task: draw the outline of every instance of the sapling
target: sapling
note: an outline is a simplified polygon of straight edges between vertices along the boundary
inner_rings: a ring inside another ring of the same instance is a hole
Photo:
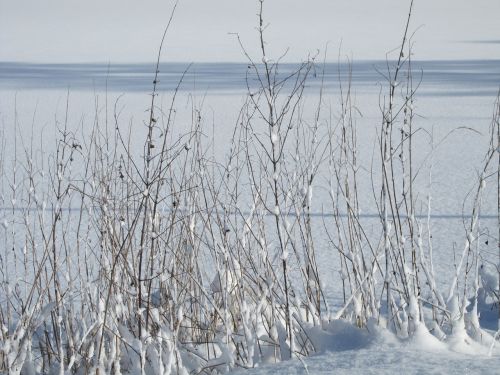
[[[16,373],[23,371],[70,373],[219,373],[258,366],[260,362],[276,362],[290,358],[302,358],[323,349],[322,333],[336,319],[347,319],[362,329],[385,324],[402,338],[415,337],[427,332],[424,312],[429,304],[433,309],[432,331],[440,340],[453,327],[452,339],[463,339],[468,328],[463,314],[469,293],[467,284],[472,279],[477,301],[480,288],[488,283],[480,268],[479,221],[482,198],[493,160],[480,176],[478,191],[465,256],[459,266],[448,306],[437,287],[430,234],[431,194],[427,201],[427,234],[417,214],[418,192],[414,183],[420,170],[415,164],[416,105],[409,28],[412,2],[396,66],[388,69],[388,94],[378,135],[381,175],[371,174],[379,212],[375,226],[367,225],[361,212],[363,168],[356,121],[361,112],[357,109],[350,60],[347,66],[347,83],[342,82],[339,63],[339,113],[325,115],[326,98],[321,77],[318,103],[311,116],[305,111],[316,55],[292,67],[270,57],[265,37],[263,0],[259,0],[258,29],[259,56],[253,60],[240,41],[247,63],[245,100],[235,118],[227,155],[222,159],[215,158],[215,135],[207,134],[204,99],[189,94],[187,104],[190,121],[179,121],[176,116],[180,89],[191,67],[182,73],[165,109],[159,99],[163,37],[156,61],[151,99],[144,124],[124,121],[120,115],[121,99],[115,101],[114,116],[108,117],[107,97],[104,106],[96,96],[91,127],[82,120],[80,133],[71,129],[69,116],[59,125],[55,147],[38,157],[32,143],[25,144],[11,167],[0,142],[0,174],[12,174],[0,181],[1,205],[10,208],[5,213],[5,249],[15,249],[0,259],[3,292],[8,301],[0,303],[0,371]],[[314,225],[324,180],[331,195],[331,216],[321,213],[331,248],[338,252],[343,305],[330,316],[318,256],[318,229]],[[16,285],[7,273],[11,263],[28,282]],[[488,153],[492,161],[498,148],[498,114],[494,120],[497,143]],[[138,149],[135,130],[139,125],[144,138]],[[457,293],[459,282],[464,294]]]

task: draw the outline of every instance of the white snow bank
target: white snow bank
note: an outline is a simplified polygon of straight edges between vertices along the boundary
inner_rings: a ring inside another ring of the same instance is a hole
[[[400,339],[386,329],[374,326],[369,329],[359,329],[344,321],[336,320],[329,324],[324,331],[318,330],[310,331],[316,335],[312,339],[321,349],[318,354],[300,360],[296,359],[275,364],[267,364],[255,369],[234,371],[233,374],[257,374],[261,375],[302,374],[391,374],[399,373],[412,374],[495,374],[500,372],[500,348],[495,348],[491,356],[487,355],[487,347],[475,342],[465,343],[458,346],[456,342],[440,341],[421,326],[410,339]]]

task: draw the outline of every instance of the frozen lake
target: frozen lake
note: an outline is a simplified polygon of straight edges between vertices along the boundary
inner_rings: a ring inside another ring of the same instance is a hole
[[[155,67],[153,63],[145,64],[105,64],[101,63],[71,64],[48,64],[0,62],[0,84],[3,91],[46,90],[79,91],[124,93],[137,92],[150,92]],[[451,97],[458,96],[479,96],[494,97],[498,91],[498,84],[500,80],[500,60],[447,60],[442,61],[413,61],[414,80],[423,80],[419,95],[443,96]],[[160,91],[170,91],[176,88],[182,74],[186,72],[184,83],[180,86],[180,90],[195,93],[244,93],[246,89],[245,75],[248,65],[244,63],[161,63],[159,71]],[[388,66],[393,67],[395,62],[375,61],[361,61],[352,63],[352,81],[356,91],[378,90],[384,79]],[[345,63],[318,63],[312,73],[308,83],[312,87],[318,87],[323,79],[326,90],[334,93],[338,87],[339,75],[345,82],[350,67]],[[284,63],[280,65],[280,73],[284,76],[297,68],[297,64]],[[255,78],[250,77],[250,86],[257,84]]]
[[[423,169],[416,182],[420,191],[418,212],[420,220],[425,221],[427,194],[432,194],[432,221],[434,242],[439,250],[435,255],[445,263],[451,249],[459,247],[464,236],[464,221],[470,220],[469,199],[463,208],[464,201],[475,186],[478,172],[488,145],[488,131],[494,102],[500,83],[500,61],[496,60],[472,61],[417,61],[413,63],[414,80],[420,83],[416,96],[416,111],[415,126],[426,131],[416,138],[416,159]],[[68,127],[85,133],[85,127],[90,127],[96,114],[111,121],[115,111],[119,112],[120,121],[131,124],[133,137],[140,145],[144,139],[143,122],[147,119],[154,64],[34,64],[1,62],[0,67],[0,120],[3,130],[4,173],[9,173],[14,136],[35,142],[35,148],[46,150],[56,136],[54,123],[62,124],[66,116],[66,102],[68,102]],[[229,140],[247,89],[247,81],[251,90],[258,86],[256,79],[251,74],[246,81],[247,64],[215,63],[195,64],[165,63],[160,65],[159,92],[161,106],[168,107],[173,91],[179,85],[180,92],[176,107],[176,132],[188,131],[191,122],[192,108],[199,108],[206,138],[217,140],[213,148],[214,158],[222,160],[227,156]],[[389,63],[381,61],[363,61],[352,64],[352,84],[354,101],[359,114],[356,118],[359,142],[361,215],[366,222],[378,221],[378,215],[374,206],[371,182],[371,166],[381,120],[379,105],[386,92],[387,83],[384,77]],[[349,70],[348,64],[317,64],[310,75],[306,89],[304,110],[305,118],[314,116],[320,85],[324,87],[324,115],[334,123],[339,117],[339,82],[346,86]],[[326,169],[314,189],[314,219],[323,227],[322,220],[328,222],[330,210]],[[485,233],[495,233],[496,221],[495,189],[489,189],[481,214],[484,220]],[[432,154],[432,186],[429,185],[429,157],[431,153],[430,138],[432,132],[435,144],[446,138]],[[280,74],[284,77],[298,66],[293,64],[282,64]],[[495,243],[491,240],[484,253],[495,257]],[[9,206],[5,197],[0,212],[0,218],[7,216]],[[0,184],[4,197],[9,189],[5,177]],[[326,266],[330,275],[336,269]]]
[[[27,165],[33,163],[40,172],[50,171],[54,147],[63,129],[85,140],[96,121],[101,123],[103,134],[118,126],[130,133],[130,153],[140,158],[143,154],[154,69],[154,64],[32,64],[1,62],[0,67],[0,223],[6,223],[0,229],[0,248],[5,255],[1,260],[3,283],[19,286],[23,278],[28,279],[33,275],[27,263],[38,264],[37,254],[22,266],[24,232],[15,230],[23,221],[34,220],[26,228],[44,227],[46,218],[50,229],[52,215],[60,208],[52,202],[37,203],[27,207],[22,204],[31,200],[31,190],[16,195],[16,186],[28,187],[28,182],[21,177]],[[472,61],[416,61],[412,63],[414,85],[418,87],[414,103],[414,146],[416,220],[423,226],[423,239],[432,243],[437,287],[445,294],[465,243],[472,210],[472,200],[490,140],[489,130],[494,104],[500,86],[500,60]],[[377,150],[382,116],[380,108],[387,99],[388,85],[385,77],[389,63],[381,61],[361,61],[351,65],[330,63],[314,65],[307,82],[300,112],[305,125],[314,122],[322,88],[319,138],[340,121],[341,84],[345,94],[351,68],[352,94],[358,141],[358,196],[360,208],[359,220],[372,244],[380,246],[382,235],[375,191],[380,174]],[[227,162],[231,138],[247,93],[258,89],[258,82],[246,64],[230,63],[191,64],[165,63],[160,66],[157,107],[163,122],[175,91],[179,87],[174,106],[173,137],[189,132],[195,117],[199,118],[208,159],[215,163]],[[339,253],[332,243],[336,230],[329,186],[331,175],[327,165],[322,165],[312,189],[311,226],[326,300],[334,312],[344,304],[340,273]],[[487,182],[480,213],[478,248],[483,262],[494,264],[498,259],[497,240],[497,193],[495,176],[490,176]],[[82,265],[88,266],[86,280],[97,279],[104,264],[78,260],[78,267],[73,264],[72,246],[66,244],[75,226],[95,225],[88,210],[81,216],[78,198],[67,200],[62,210],[68,235],[60,251],[66,263],[66,282],[71,286],[69,273],[81,271]],[[285,78],[298,67],[293,64],[282,64],[277,79]],[[242,217],[247,217],[251,210],[250,197],[240,199]],[[202,258],[204,277],[210,278],[215,266]],[[95,232],[82,241],[95,242],[89,248],[99,248]],[[268,212],[262,224],[272,228],[274,216]],[[350,363],[355,354],[345,351],[345,362]],[[428,196],[432,197],[432,210],[427,217]],[[41,183],[38,192],[55,187]],[[173,207],[165,205],[163,213],[171,214]],[[276,240],[271,233],[267,240],[275,247]],[[33,242],[44,243],[47,239],[35,236]],[[26,150],[34,151],[26,164]],[[287,220],[294,217],[292,212],[282,216]],[[0,296],[0,305],[7,303],[5,296]],[[405,94],[396,90],[398,101]],[[126,212],[133,217],[135,207]],[[228,237],[238,237],[227,229]],[[96,260],[101,254],[91,254]]]
[[[0,62],[0,116],[7,155],[11,154],[15,132],[25,140],[33,138],[46,148],[55,137],[55,123],[62,124],[66,117],[66,103],[68,103],[68,127],[81,133],[91,126],[97,114],[110,123],[117,112],[121,123],[130,123],[132,133],[139,146],[144,138],[143,124],[147,119],[154,68],[153,64],[34,64]],[[442,143],[432,153],[433,175],[432,195],[434,214],[462,217],[461,204],[474,185],[476,176],[488,144],[488,133],[494,102],[500,84],[500,60],[471,61],[414,61],[413,66],[414,85],[420,84],[416,94],[414,127],[422,129],[416,138],[417,163],[429,162],[432,136],[434,144]],[[257,87],[257,80],[251,73],[246,81],[247,64],[210,63],[198,64],[165,63],[160,66],[159,89],[160,106],[165,109],[169,106],[173,90],[179,85],[180,92],[177,99],[175,131],[179,134],[188,130],[192,120],[192,109],[199,109],[206,139],[217,139],[212,150],[219,161],[227,155],[229,141],[247,90],[247,82],[251,91]],[[355,119],[358,128],[359,156],[366,174],[361,180],[367,182],[382,116],[379,108],[387,92],[386,72],[388,63],[381,61],[363,61],[352,64],[352,87],[355,105],[358,112]],[[349,71],[348,64],[317,64],[308,78],[302,115],[308,120],[314,116],[321,84],[324,88],[322,118],[334,125],[340,116],[339,81],[346,87]],[[375,213],[369,203],[371,196],[363,202],[365,196],[370,194],[371,186],[367,183],[363,189],[367,194],[360,198],[367,214]],[[428,175],[422,171],[417,181],[423,193],[427,193]],[[284,77],[297,67],[292,64],[282,64],[279,73]],[[494,205],[484,209],[483,215],[495,215],[495,209]],[[178,84],[184,72],[183,83]]]

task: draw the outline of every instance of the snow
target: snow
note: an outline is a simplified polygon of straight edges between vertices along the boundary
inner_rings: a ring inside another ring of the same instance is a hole
[[[330,351],[306,358],[301,361],[295,360],[274,365],[267,365],[247,371],[234,371],[235,374],[281,375],[290,374],[344,374],[348,375],[381,374],[396,374],[400,373],[409,374],[496,374],[500,365],[500,359],[483,356],[473,356],[465,354],[446,351],[429,351],[410,343],[390,342],[380,339],[370,346],[362,348],[339,351]]]
[[[401,373],[408,374],[491,374],[498,373],[500,366],[500,350],[497,349],[494,356],[489,356],[487,350],[483,348],[478,351],[472,350],[466,345],[451,345],[446,342],[442,342],[424,330],[420,330],[410,339],[402,340],[385,330],[374,328],[372,332],[354,327],[350,324],[342,321],[335,321],[326,327],[326,332],[317,332],[317,339],[316,343],[321,349],[319,353],[300,360],[296,359],[275,364],[262,365],[258,368],[249,370],[237,370],[231,373],[238,374],[272,375],[291,374],[393,374]]]
[[[411,293],[407,301],[393,301],[399,309],[395,317],[401,327],[394,329],[381,316],[376,322],[372,316],[364,328],[358,328],[364,307],[362,289],[371,279],[370,272],[360,282],[361,286],[346,302],[342,300],[342,285],[349,277],[348,271],[340,265],[325,233],[325,227],[332,228],[331,217],[319,215],[329,193],[335,199],[336,193],[318,183],[313,185],[293,184],[286,199],[292,200],[295,195],[316,213],[311,219],[319,266],[319,273],[331,314],[306,320],[305,306],[314,311],[310,300],[303,304],[298,295],[289,294],[295,309],[286,312],[281,301],[273,302],[280,314],[292,313],[295,321],[311,341],[314,351],[310,357],[288,359],[297,339],[293,334],[288,337],[285,319],[277,319],[268,329],[263,327],[263,318],[271,314],[268,299],[275,298],[276,286],[273,277],[262,281],[263,287],[252,302],[244,300],[240,306],[229,306],[233,297],[240,293],[241,265],[227,254],[235,250],[217,242],[214,270],[208,265],[201,271],[208,274],[206,289],[200,288],[222,322],[234,319],[233,323],[223,326],[225,331],[214,335],[212,349],[217,355],[206,362],[196,361],[195,354],[204,349],[190,347],[181,349],[177,344],[179,327],[183,324],[189,327],[189,311],[179,306],[169,306],[171,297],[151,291],[151,318],[157,326],[157,336],[144,330],[139,338],[134,331],[135,318],[144,315],[145,307],[125,306],[130,297],[118,293],[113,295],[108,323],[113,333],[118,332],[124,344],[119,346],[111,339],[105,356],[92,364],[92,369],[110,369],[114,360],[114,368],[130,373],[185,372],[212,366],[220,371],[244,372],[237,369],[237,345],[246,346],[245,366],[256,367],[248,370],[250,374],[337,373],[353,374],[388,373],[497,373],[500,366],[500,349],[494,337],[498,332],[498,308],[495,303],[499,282],[492,245],[482,242],[484,233],[493,233],[497,221],[485,218],[481,223],[483,232],[463,232],[461,217],[446,217],[450,212],[456,216],[456,196],[463,197],[470,186],[458,186],[457,182],[473,180],[475,162],[480,159],[479,146],[470,147],[470,138],[462,137],[442,152],[458,151],[437,168],[437,187],[432,188],[438,215],[443,213],[444,221],[431,217],[436,259],[426,259],[432,254],[424,252],[428,232],[418,233],[417,241],[424,273],[431,274],[436,265],[436,278],[431,277],[431,290],[448,291],[446,305],[440,295],[422,296]],[[21,370],[17,363],[25,359],[23,370],[27,374],[36,372],[29,339],[40,325],[52,317],[56,327],[64,323],[63,315],[54,313],[55,305],[35,306],[32,312],[33,322],[29,324],[21,320],[1,329],[14,334],[0,346],[11,362],[13,372]],[[253,219],[260,211],[254,202],[246,202],[251,209],[242,216],[245,221],[242,231],[237,233],[224,223],[220,227],[223,237],[237,236],[244,248],[253,244],[258,249],[254,252],[262,259],[277,248],[275,237],[256,231]],[[92,301],[98,301],[93,323],[82,320],[79,332],[73,340],[89,346],[84,350],[88,357],[96,356],[100,336],[108,334],[101,327],[104,322],[107,300],[101,295]],[[456,286],[460,284],[466,253],[477,245],[484,262],[478,265],[478,288],[475,297],[457,300]],[[283,243],[289,241],[294,227],[284,205],[273,204],[267,206],[270,215],[261,221],[264,229],[273,228],[278,217]],[[199,239],[195,235],[203,220],[203,213],[188,213],[184,226],[193,244]],[[441,326],[429,318],[432,312],[430,303],[434,303],[445,309],[446,323]],[[286,247],[276,258],[292,269],[296,254]],[[360,218],[368,229],[376,226],[377,217],[369,217],[374,208],[368,204],[361,204],[368,214]],[[456,113],[441,124],[446,129],[467,112],[458,101]],[[18,218],[5,209],[4,232],[17,227]],[[445,174],[453,162],[473,166],[459,175]],[[47,205],[45,200],[34,199],[41,207],[42,215],[48,215],[53,207],[62,208],[59,203]],[[114,260],[105,256],[99,260],[102,273],[110,273]],[[108,231],[114,235],[127,230],[127,221],[121,219],[115,229],[110,222]],[[183,255],[191,262],[196,250],[191,243],[185,243]],[[224,109],[228,107],[228,96],[206,99]],[[404,274],[409,281],[415,276],[409,264],[403,264]],[[482,109],[486,98],[465,98]],[[4,288],[11,299],[18,285],[13,283]],[[444,104],[432,96],[422,99],[428,103],[437,102],[433,110]],[[163,224],[159,217],[150,216],[148,222],[156,227]],[[139,196],[149,200],[153,190],[139,190]],[[279,343],[279,348],[259,347],[259,342]],[[281,170],[271,179],[281,182],[287,171]],[[161,232],[151,230],[145,234],[156,241]],[[278,133],[272,133],[270,141],[276,146],[280,141]],[[398,229],[387,222],[386,232],[391,235]],[[94,280],[85,287],[95,297]],[[359,254],[354,253],[348,260],[360,264]],[[312,291],[319,286],[311,278],[307,284]],[[75,366],[81,358],[71,357],[68,367]],[[365,187],[359,187],[364,199],[371,192]],[[400,241],[402,248],[412,240],[402,236]],[[461,241],[458,255],[454,250],[454,241]],[[467,121],[481,123],[482,119],[471,116]],[[370,114],[363,124],[373,121],[376,115]],[[422,218],[412,215],[410,220],[416,224]],[[423,305],[423,320],[419,318],[419,304]],[[370,147],[361,147],[361,152],[369,155]],[[166,275],[159,275],[159,280],[165,282],[170,278]],[[68,284],[72,281],[68,271],[65,277]],[[120,351],[129,350],[119,361]],[[213,153],[225,153],[223,146]],[[60,307],[70,309],[72,301]],[[135,287],[125,291],[133,295]],[[130,328],[121,319],[129,319]],[[53,373],[60,369],[54,363]],[[297,275],[291,274],[292,285]],[[387,273],[386,283],[393,278]],[[173,295],[183,292],[168,290]],[[371,274],[377,271],[375,262]],[[446,184],[451,179],[452,189]],[[381,233],[367,234],[378,237]],[[431,129],[433,124],[423,123]],[[132,311],[135,316],[125,316]]]

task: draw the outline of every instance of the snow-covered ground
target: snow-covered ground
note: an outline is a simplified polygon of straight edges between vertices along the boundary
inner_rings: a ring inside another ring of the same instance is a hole
[[[301,361],[293,360],[276,364],[267,364],[255,369],[234,371],[235,374],[275,375],[280,374],[353,374],[357,375],[374,374],[499,374],[500,360],[498,351],[494,356],[489,356],[484,352],[484,348],[474,353],[470,353],[470,348],[461,348],[465,351],[451,351],[445,344],[437,343],[431,339],[425,339],[418,342],[401,340],[391,336],[386,332],[369,334],[364,331],[359,332],[351,327],[330,336],[330,347],[326,348],[324,352],[305,358]]]
[[[326,167],[313,190],[312,209],[312,230],[318,258],[318,267],[331,320],[323,316],[322,328],[304,327],[316,352],[309,357],[276,363],[259,363],[257,368],[248,370],[252,374],[331,374],[387,374],[500,373],[500,340],[492,345],[492,337],[498,328],[498,306],[492,304],[492,296],[478,295],[479,322],[484,332],[474,331],[474,317],[469,306],[465,317],[455,316],[453,301],[446,301],[450,322],[441,327],[446,333],[433,329],[429,304],[424,303],[427,327],[431,333],[421,327],[414,330],[409,338],[399,338],[381,325],[370,321],[365,328],[356,328],[353,323],[334,319],[344,304],[340,259],[327,234],[336,232],[329,204],[328,176]],[[497,62],[428,64],[427,68],[433,73],[424,78],[415,103],[417,115],[414,122],[425,134],[416,143],[416,164],[422,167],[422,172],[414,182],[419,192],[416,219],[427,225],[427,195],[432,196],[432,211],[424,234],[432,233],[436,288],[446,297],[468,235],[466,231],[471,215],[471,193],[477,184],[477,177],[489,141],[488,132],[495,92],[493,83],[500,75]],[[5,254],[4,260],[17,262],[22,253],[7,253],[15,239],[7,237],[12,229],[23,220],[22,209],[15,211],[9,196],[12,192],[13,150],[16,145],[12,140],[16,138],[18,151],[32,141],[41,161],[53,147],[58,136],[54,124],[61,125],[65,118],[67,91],[61,89],[61,75],[56,75],[54,90],[45,89],[50,76],[34,82],[23,80],[22,65],[18,86],[29,85],[17,91],[15,79],[3,77],[9,88],[0,91],[0,121],[3,126],[3,162],[5,177],[0,184],[3,193],[0,210],[0,233],[5,234],[5,241],[0,241]],[[179,94],[175,131],[181,133],[189,130],[193,107],[200,108],[207,143],[217,140],[210,150],[216,160],[227,158],[229,141],[241,106],[244,88],[234,89],[242,82],[230,80],[224,85],[228,70],[238,71],[241,67],[221,64],[213,74],[213,66],[202,66],[186,85],[186,91]],[[68,124],[85,137],[94,119],[94,111],[99,118],[112,118],[115,106],[125,124],[132,118],[132,145],[140,150],[150,97],[142,86],[134,86],[134,75],[127,81],[119,80],[115,87],[110,79],[109,92],[91,90],[93,78],[75,71],[69,96]],[[357,65],[353,65],[356,107],[361,115],[356,117],[359,141],[360,179],[359,185],[360,219],[373,244],[380,239],[380,220],[373,202],[371,162],[375,151],[380,120],[378,74],[367,75],[371,62],[359,64],[360,75],[356,77]],[[498,290],[498,275],[493,266],[498,263],[496,203],[496,189],[486,189],[481,212],[478,247],[482,262],[478,277],[483,289]],[[335,79],[330,76],[323,101],[334,119],[339,119],[339,97]],[[20,278],[6,261],[2,270],[3,281],[15,284]],[[215,294],[220,293],[220,279],[213,277],[214,265],[208,263],[203,271],[217,282],[207,286]],[[318,99],[315,93],[305,97],[304,112],[313,112]],[[400,302],[403,324],[410,325],[405,303]],[[159,97],[167,107],[171,93],[171,87]],[[128,81],[131,85],[131,92],[120,98]],[[58,209],[49,202],[47,217]],[[7,295],[1,295],[0,304],[7,306]],[[30,271],[19,269],[23,276],[31,275]],[[439,145],[432,154],[432,142]],[[467,335],[460,324],[463,317]],[[242,373],[246,370],[235,368],[234,373]],[[135,342],[131,346],[136,349],[141,346]],[[432,185],[429,179],[432,164]],[[71,304],[80,297],[72,297]],[[274,247],[273,238],[268,239]]]

